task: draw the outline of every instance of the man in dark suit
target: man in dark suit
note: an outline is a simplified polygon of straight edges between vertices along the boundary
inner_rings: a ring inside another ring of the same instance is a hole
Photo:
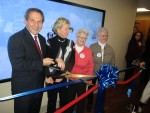
[[[9,57],[12,67],[12,79],[11,84],[12,90],[12,94],[14,94],[36,89],[41,88],[44,86],[44,78],[45,80],[44,73],[44,67],[53,64],[53,59],[49,58],[45,58],[46,54],[46,41],[43,36],[39,34],[39,33],[42,28],[42,27],[44,20],[44,16],[43,12],[39,9],[35,8],[30,8],[26,11],[25,16],[25,21],[26,27],[22,30],[12,35],[9,40],[8,45],[8,53]],[[14,99],[14,112],[17,113],[39,113],[41,104],[42,98],[43,93],[38,93],[34,94],[17,98]],[[33,41],[37,41],[36,43]],[[36,37],[36,39],[33,38]]]

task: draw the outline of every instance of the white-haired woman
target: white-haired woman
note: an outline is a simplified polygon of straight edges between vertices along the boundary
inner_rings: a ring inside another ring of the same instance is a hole
[[[115,64],[115,54],[113,48],[107,43],[108,37],[108,30],[106,28],[102,27],[100,27],[97,32],[97,36],[98,40],[96,43],[90,45],[90,48],[92,52],[94,64],[94,72],[92,73],[96,74],[94,73],[99,70],[100,66],[102,66],[104,64],[108,64],[114,66]],[[93,93],[91,93],[88,97],[87,107],[87,111],[91,111],[91,110],[93,103]],[[96,79],[95,79],[92,81],[94,85],[95,83],[96,85]],[[87,88],[89,89],[92,87],[90,86]]]
[[[71,72],[71,73],[76,74],[80,74],[93,75],[93,62],[92,53],[90,49],[85,45],[85,43],[88,37],[89,33],[86,29],[81,29],[77,31],[76,36],[76,40],[77,40],[75,44],[75,63],[73,68]],[[77,97],[84,93],[86,90],[86,83],[82,82],[83,83],[80,83],[68,86],[68,102],[69,102],[75,99],[77,94]],[[84,113],[84,111],[85,99],[82,99],[81,101],[77,103],[76,110],[77,113]],[[74,106],[70,108],[67,111],[67,113],[72,113],[74,109]],[[74,80],[73,78],[70,80]]]

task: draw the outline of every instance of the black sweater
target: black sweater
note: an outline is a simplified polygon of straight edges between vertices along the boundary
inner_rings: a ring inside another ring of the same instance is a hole
[[[55,60],[56,58],[61,57],[65,63],[65,71],[71,71],[74,65],[75,61],[75,54],[74,43],[73,41],[66,38],[65,39],[60,37],[61,36],[56,35],[56,36],[52,38],[47,40],[47,56]],[[64,72],[57,70],[47,69],[46,74],[46,76],[58,76]]]

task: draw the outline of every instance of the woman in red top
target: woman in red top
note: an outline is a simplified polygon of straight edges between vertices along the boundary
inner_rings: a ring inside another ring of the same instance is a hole
[[[71,72],[71,73],[76,74],[82,74],[89,75],[93,75],[93,62],[92,53],[90,49],[86,46],[85,45],[86,40],[89,34],[89,32],[85,29],[81,29],[77,31],[76,36],[77,41],[75,45],[75,63],[73,68]],[[80,83],[73,85],[68,86],[68,102],[69,102],[75,99],[77,93],[77,97],[84,93],[86,90],[86,83],[82,82],[83,83]],[[81,101],[77,103],[76,110],[77,113],[83,113],[84,111],[85,99],[82,99]],[[74,106],[68,109],[68,113],[72,113],[74,109]],[[72,78],[71,80],[73,80]]]

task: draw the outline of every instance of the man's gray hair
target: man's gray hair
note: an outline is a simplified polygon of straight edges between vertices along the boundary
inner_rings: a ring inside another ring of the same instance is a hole
[[[44,22],[45,18],[44,20],[44,14],[40,9],[36,8],[28,8],[30,9],[26,9],[28,10],[26,11],[24,16],[27,21],[29,18],[29,14],[32,12],[36,12],[41,14],[42,18],[42,22]]]

